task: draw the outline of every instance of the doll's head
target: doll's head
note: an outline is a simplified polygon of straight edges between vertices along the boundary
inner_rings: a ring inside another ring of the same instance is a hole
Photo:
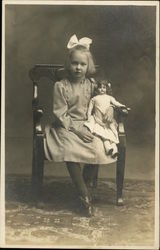
[[[100,80],[102,81],[98,81],[97,84],[96,93],[97,95],[101,95],[105,94],[112,95],[111,83],[107,80]]]
[[[77,45],[68,51],[68,55],[66,59],[65,66],[66,70],[71,74],[75,72],[77,72],[77,75],[81,73],[85,76],[89,76],[95,73],[95,66],[91,52],[88,49],[81,45]]]

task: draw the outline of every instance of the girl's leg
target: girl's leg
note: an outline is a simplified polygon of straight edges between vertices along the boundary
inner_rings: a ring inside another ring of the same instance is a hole
[[[91,198],[89,194],[88,190],[83,178],[80,166],[80,164],[71,162],[67,162],[67,166],[68,170],[73,182],[75,185],[78,192],[81,203],[85,209],[86,215],[90,217],[93,215],[93,208],[91,202]]]
[[[79,195],[85,197],[85,196],[89,196],[88,190],[83,178],[80,166],[80,164],[72,162],[67,162],[67,167],[70,175],[74,184],[75,185]]]
[[[98,176],[99,165],[95,164],[97,165],[86,164],[85,166],[84,164],[83,173],[83,177],[85,182],[87,186],[92,188],[93,187],[95,188],[97,186],[97,182]]]

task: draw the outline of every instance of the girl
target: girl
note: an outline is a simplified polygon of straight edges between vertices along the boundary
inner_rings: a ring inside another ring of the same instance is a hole
[[[106,115],[110,106],[113,105],[117,107],[127,107],[115,100],[115,98],[110,95],[109,94],[110,89],[111,85],[108,81],[104,80],[104,81],[99,82],[97,86],[97,96],[93,97],[90,102],[87,114],[88,118],[88,121],[83,124],[87,127],[88,127],[91,132],[97,136],[99,136],[103,141],[106,154],[111,154],[113,158],[117,156],[118,152],[116,144],[120,143],[119,142],[118,134],[117,129],[117,124],[115,120],[114,119],[108,120],[106,119]],[[93,111],[93,116],[92,114]]]
[[[80,200],[88,216],[92,216],[93,210],[91,199],[91,195],[89,192],[89,186],[95,186],[94,180],[98,173],[98,164],[106,164],[116,161],[109,156],[105,154],[103,143],[101,139],[93,135],[84,124],[87,119],[87,112],[90,100],[94,91],[94,84],[88,77],[94,73],[95,73],[95,67],[91,53],[89,49],[92,40],[88,38],[83,38],[78,41],[76,35],[73,35],[67,45],[68,51],[68,55],[66,60],[65,67],[67,73],[67,77],[55,83],[53,95],[53,113],[55,117],[55,120],[52,126],[46,128],[46,138],[44,142],[45,157],[49,160],[56,162],[66,162],[69,173],[77,189]],[[84,163],[83,174],[81,171],[80,163]]]

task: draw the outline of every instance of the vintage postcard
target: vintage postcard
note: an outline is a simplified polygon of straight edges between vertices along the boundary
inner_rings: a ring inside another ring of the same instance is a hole
[[[1,146],[0,231],[0,247],[8,248],[29,248],[122,249],[159,249],[159,1],[56,1],[50,0],[46,1],[2,0],[2,43]]]

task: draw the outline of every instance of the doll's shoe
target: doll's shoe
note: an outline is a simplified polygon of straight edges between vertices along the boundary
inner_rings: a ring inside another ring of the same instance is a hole
[[[116,144],[113,144],[112,158],[116,158],[118,156],[118,152]]]
[[[117,156],[118,158],[118,153],[119,155],[118,151],[117,153],[112,154],[112,157],[114,160]]]
[[[109,140],[105,140],[104,143],[104,145],[105,151],[107,155],[111,155],[113,151],[113,146],[112,148],[111,144]]]
[[[113,151],[113,148],[112,148],[110,149],[109,149],[107,153],[108,155],[112,155]]]
[[[80,196],[81,203],[83,210],[85,214],[85,216],[90,217],[94,216],[93,215],[93,207],[91,203],[91,201],[87,196],[85,197]]]

